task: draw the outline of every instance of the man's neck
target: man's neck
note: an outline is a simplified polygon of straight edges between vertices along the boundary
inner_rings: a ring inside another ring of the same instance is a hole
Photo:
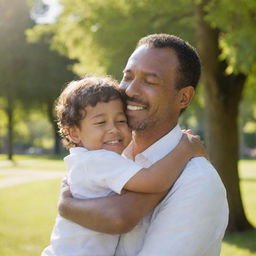
[[[133,138],[131,143],[127,149],[127,152],[130,157],[134,159],[136,155],[144,151],[149,147],[168,133],[178,124],[176,122],[175,124],[169,125],[165,127],[153,127],[150,129],[142,131],[133,131]]]

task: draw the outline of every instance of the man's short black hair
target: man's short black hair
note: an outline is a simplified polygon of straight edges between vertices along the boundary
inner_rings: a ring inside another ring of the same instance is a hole
[[[173,35],[165,34],[153,34],[145,37],[141,38],[137,45],[136,49],[137,48],[142,45],[145,45],[149,47],[156,48],[168,48],[172,49],[176,52],[179,62],[179,77],[176,83],[176,89],[180,89],[187,86],[192,86],[196,88],[200,77],[201,71],[201,64],[200,59],[195,48],[190,45],[189,43],[178,37]]]

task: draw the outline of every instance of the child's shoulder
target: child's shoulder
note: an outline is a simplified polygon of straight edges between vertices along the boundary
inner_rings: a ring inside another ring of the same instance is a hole
[[[74,147],[69,149],[69,153],[65,158],[64,156],[64,160],[72,158],[76,158],[77,156],[86,155],[87,155],[87,152],[90,152],[88,150],[82,147]]]
[[[119,154],[115,152],[110,151],[108,150],[101,149],[97,150],[93,150],[87,151],[87,153],[88,157],[92,158],[101,159],[111,158],[110,159],[120,158],[123,157]]]
[[[94,159],[98,160],[101,159],[101,160],[108,159],[114,159],[122,157],[122,156],[114,152],[102,149],[96,150],[88,150],[85,148],[79,147],[75,147],[70,149],[70,154],[64,158],[64,160],[73,159],[87,159],[87,158],[91,160]]]

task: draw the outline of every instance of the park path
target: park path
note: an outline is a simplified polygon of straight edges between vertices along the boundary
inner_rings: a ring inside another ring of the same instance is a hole
[[[4,170],[3,166],[0,165],[0,176],[4,176],[5,177],[0,177],[0,189],[3,188],[29,182],[41,180],[50,179],[60,178],[64,177],[65,173],[64,171],[52,171],[32,170],[17,169],[13,170]]]

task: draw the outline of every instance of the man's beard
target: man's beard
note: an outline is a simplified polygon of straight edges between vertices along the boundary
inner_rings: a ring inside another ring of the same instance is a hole
[[[151,127],[155,124],[155,121],[151,120],[149,118],[142,120],[139,121],[133,120],[133,117],[129,117],[128,115],[128,123],[130,128],[135,131],[144,131]],[[126,101],[137,103],[142,105],[146,106],[146,109],[149,109],[149,104],[146,102],[142,100],[137,98],[138,97],[128,97],[126,94],[125,97]]]
[[[149,129],[155,125],[157,121],[155,120],[147,119],[141,120],[135,121],[137,120],[133,120],[133,118],[129,118],[128,116],[128,123],[130,128],[134,131],[145,131]]]

